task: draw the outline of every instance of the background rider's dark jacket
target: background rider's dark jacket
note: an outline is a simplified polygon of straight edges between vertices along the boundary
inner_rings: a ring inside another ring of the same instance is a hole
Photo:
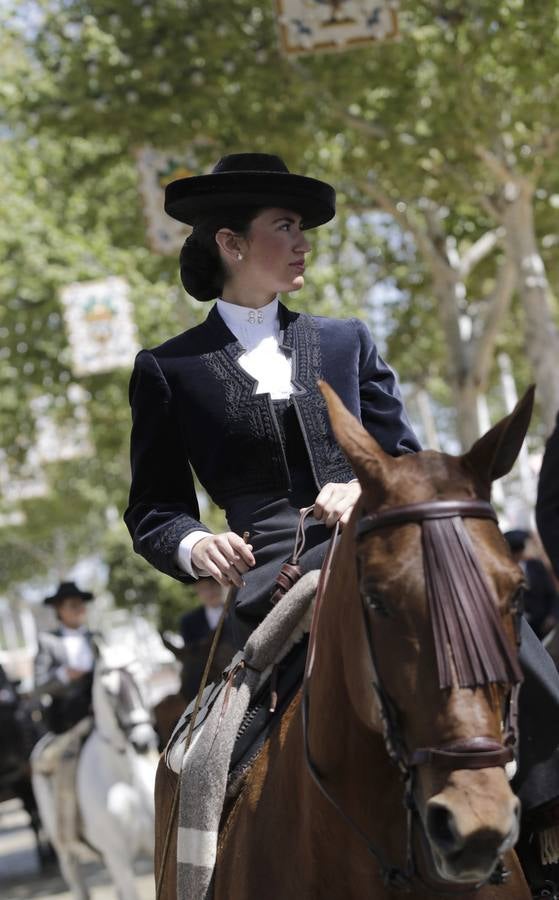
[[[185,645],[181,656],[183,663],[183,667],[181,679],[181,690],[185,699],[189,702],[196,696],[214,638],[215,631],[210,627],[204,606],[200,606],[188,612],[181,617],[179,629]],[[221,634],[209,672],[208,678],[209,682],[217,680],[224,669],[229,663],[236,649],[232,638],[230,621],[226,619],[223,623]]]
[[[235,497],[250,494],[285,495],[290,485],[280,433],[269,394],[255,394],[256,382],[237,362],[244,349],[213,307],[204,322],[150,351],[139,352],[129,388],[133,422],[131,442],[132,485],[125,520],[133,538],[134,548],[158,569],[184,582],[192,580],[175,565],[174,555],[181,539],[193,530],[207,530],[201,522],[190,464],[213,501],[223,508]],[[337,320],[293,312],[278,304],[284,346],[293,354],[294,403],[309,455],[317,492],[327,482],[348,482],[354,474],[334,439],[329,424],[325,402],[316,385],[319,377],[331,385],[348,408],[389,454],[396,455],[420,449],[406,416],[394,374],[379,355],[364,323],[357,319]]]
[[[56,629],[50,632],[41,633],[38,638],[38,649],[34,664],[36,693],[50,696],[52,700],[45,713],[49,728],[53,732],[59,734],[66,731],[90,713],[92,681],[92,672],[70,682],[63,681],[59,674],[61,667],[66,666],[68,662],[61,630]],[[94,634],[87,631],[85,636],[94,648]]]
[[[526,589],[524,597],[524,615],[538,637],[542,640],[550,626],[550,619],[557,619],[559,599],[548,570],[541,560],[534,558],[527,558],[522,564],[525,570],[526,580]]]
[[[559,578],[559,414],[554,429],[547,442],[539,477],[536,510],[536,519],[539,533],[546,552],[552,564],[555,574]]]

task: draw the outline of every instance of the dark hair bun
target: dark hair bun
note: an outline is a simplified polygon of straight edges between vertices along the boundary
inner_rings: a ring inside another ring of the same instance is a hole
[[[209,301],[219,297],[223,290],[223,272],[216,246],[209,248],[204,240],[201,240],[194,230],[186,240],[180,254],[180,277],[185,290],[194,298],[202,302]]]

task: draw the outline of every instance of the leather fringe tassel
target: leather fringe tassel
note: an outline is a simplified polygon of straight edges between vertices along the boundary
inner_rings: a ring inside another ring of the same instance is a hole
[[[537,832],[539,844],[542,865],[550,865],[559,863],[559,825],[555,825]]]
[[[515,684],[522,681],[522,675],[513,646],[509,641],[502,626],[495,598],[477,559],[470,537],[462,519],[457,516],[451,518],[426,520],[422,523],[425,575],[441,690],[449,688],[453,685],[453,665],[459,687],[483,686],[489,683]]]

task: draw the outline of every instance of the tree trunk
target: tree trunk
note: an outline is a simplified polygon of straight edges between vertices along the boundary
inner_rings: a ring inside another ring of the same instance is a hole
[[[374,200],[379,208],[393,217],[396,223],[414,239],[417,249],[430,271],[447,346],[448,378],[457,415],[456,430],[462,449],[467,451],[480,435],[478,396],[485,390],[492,362],[493,350],[514,291],[516,280],[516,268],[508,256],[502,264],[496,264],[495,288],[490,296],[486,296],[486,310],[475,322],[467,314],[467,293],[466,280],[478,263],[489,255],[502,240],[504,231],[503,227],[484,233],[461,257],[446,232],[442,210],[433,203],[420,211],[405,203],[399,204],[375,182],[362,181],[363,194]],[[462,327],[465,322],[470,326],[467,331]]]
[[[470,341],[461,334],[460,325],[460,303],[464,296],[465,288],[457,272],[447,266],[445,271],[433,272],[434,289],[440,305],[441,317],[448,348],[448,373],[456,414],[456,433],[463,451],[468,450],[480,434],[477,401],[480,385],[475,378],[475,374],[472,370],[472,358]]]
[[[491,294],[486,297],[486,310],[474,321],[466,314],[467,304],[466,278],[477,261],[485,257],[495,246],[496,235],[485,234],[461,259],[456,250],[436,237],[437,222],[431,216],[428,226],[431,233],[431,248],[439,248],[437,253],[428,253],[435,293],[439,301],[442,322],[446,337],[448,353],[448,372],[457,417],[456,430],[463,451],[467,451],[480,436],[481,430],[478,402],[480,394],[485,391],[492,363],[493,350],[505,315],[510,306],[516,283],[516,269],[508,255],[501,264],[496,263],[495,286]],[[465,334],[463,324],[469,327]],[[441,253],[440,246],[447,246]]]
[[[478,411],[478,398],[480,391],[480,386],[474,382],[472,378],[467,378],[464,382],[454,385],[454,399],[457,419],[456,427],[462,450],[468,451],[480,435],[480,425]]]
[[[550,289],[543,261],[539,252],[535,233],[533,213],[533,188],[529,184],[516,180],[507,186],[507,202],[503,210],[503,223],[506,229],[505,240],[517,265],[519,293],[523,304],[525,323],[525,347],[537,385],[543,418],[548,432],[553,429],[559,404],[559,336],[552,313]]]

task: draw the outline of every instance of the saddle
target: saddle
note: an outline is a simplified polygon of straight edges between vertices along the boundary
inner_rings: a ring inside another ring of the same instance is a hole
[[[283,715],[302,684],[308,643],[308,636],[293,647],[261,686],[251,702],[240,726],[232,754],[228,776],[227,797],[235,796],[238,786],[244,775],[248,772],[264,744],[279,724]],[[273,697],[273,704],[269,703]]]
[[[81,835],[82,829],[77,801],[76,782],[77,769],[81,750],[93,727],[93,719],[87,716],[63,734],[56,735],[49,732],[37,744],[31,757],[33,772],[52,779],[53,799],[56,815],[56,836],[60,844],[81,850],[83,843]]]
[[[220,820],[230,810],[250,768],[303,681],[307,657],[308,636],[313,618],[313,602],[321,596],[328,576],[339,529],[335,526],[322,569],[303,574],[298,564],[305,545],[304,521],[313,511],[313,506],[302,511],[296,535],[294,552],[279,573],[272,596],[272,609],[249,637],[242,652],[235,657],[219,684],[205,687],[212,652],[208,660],[198,696],[179,721],[164,754],[165,765],[177,775],[165,831],[156,847],[157,860],[156,897],[162,897],[170,841],[176,820],[176,895],[179,900],[197,900],[208,896],[214,871]],[[219,629],[233,596],[230,590],[214,640],[214,648],[219,637]]]
[[[263,671],[256,693],[252,697],[238,732],[229,765],[228,790],[248,770],[267,738],[271,733],[302,683],[305,665],[308,637],[302,633],[279,663]],[[244,651],[239,651],[224,671],[221,679],[207,686],[201,685],[202,693],[190,703],[177,724],[165,751],[166,764],[175,774],[180,774],[185,750],[204,724],[218,700],[226,705],[228,691],[237,672],[245,663]],[[299,561],[305,545],[304,521],[314,512],[312,506],[302,512],[296,533],[293,553],[280,569],[271,592],[271,601],[274,607],[300,580],[303,574]],[[214,647],[219,639],[219,633],[215,632]]]
[[[237,734],[229,765],[227,794],[229,798],[235,795],[239,783],[248,771],[264,744],[279,724],[284,713],[302,684],[309,636],[305,637],[293,647],[275,668],[265,672],[243,718]],[[241,663],[243,656],[239,651],[223,672],[220,680],[208,685],[204,692],[193,729],[194,738],[204,724],[216,703],[225,703],[229,683]],[[181,717],[165,750],[166,765],[178,775],[181,770],[185,737],[190,729],[196,701],[192,701]]]

